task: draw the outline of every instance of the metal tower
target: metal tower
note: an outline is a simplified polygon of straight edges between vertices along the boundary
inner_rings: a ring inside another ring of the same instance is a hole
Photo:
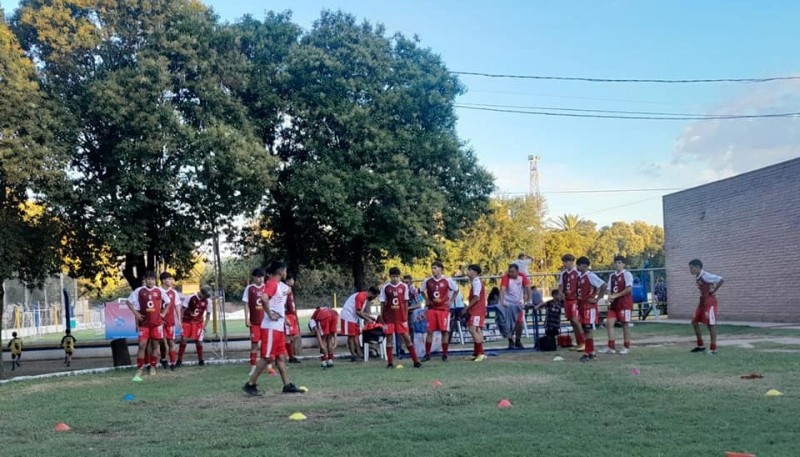
[[[541,156],[528,155],[529,169],[529,195],[540,197],[539,175],[538,164]]]

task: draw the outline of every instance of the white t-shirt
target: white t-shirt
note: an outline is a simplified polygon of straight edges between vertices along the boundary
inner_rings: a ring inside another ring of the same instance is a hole
[[[701,269],[701,273],[698,275],[697,279],[701,279],[705,282],[710,284],[714,284],[719,283],[722,279],[722,277],[711,273]]]
[[[340,319],[347,322],[356,323],[360,320],[356,312],[356,308],[362,309],[367,306],[367,301],[366,292],[359,292],[354,294],[353,294],[348,298],[343,306]]]
[[[501,279],[501,288],[505,288],[504,300],[503,304],[507,306],[512,305],[522,305],[524,300],[524,289],[529,288],[530,284],[527,276],[520,273],[516,278],[512,278],[506,273]]]
[[[516,259],[512,264],[516,265],[518,268],[519,272],[524,274],[529,277],[529,268],[532,262],[532,259]]]
[[[275,296],[271,297],[269,301],[268,310],[280,315],[279,319],[274,321],[266,314],[263,320],[260,328],[284,331],[285,307],[289,293],[291,293],[291,288],[282,282],[279,282],[277,286],[277,291]]]

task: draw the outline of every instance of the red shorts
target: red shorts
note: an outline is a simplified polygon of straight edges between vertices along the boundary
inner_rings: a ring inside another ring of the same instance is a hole
[[[394,334],[409,334],[409,328],[407,322],[400,323],[387,323],[383,325],[384,329],[384,333],[387,335]],[[386,341],[391,341],[390,339]]]
[[[474,314],[470,313],[468,317],[468,326],[471,327],[483,328],[485,325],[485,314],[481,313]]]
[[[338,314],[334,314],[330,317],[317,322],[320,331],[323,336],[332,335],[337,335],[337,330]]]
[[[293,314],[286,314],[285,319],[285,332],[287,336],[296,336],[300,335],[300,330],[297,316]]]
[[[274,359],[287,354],[287,351],[285,345],[285,333],[282,331],[271,329],[260,329],[261,339],[261,346],[260,350],[261,358]]]
[[[261,330],[259,325],[251,324],[250,328],[249,326],[250,334],[250,341],[253,343],[257,343],[261,341]]]
[[[574,318],[579,318],[580,316],[578,304],[577,300],[565,300],[564,309],[564,315],[567,320],[571,320]]]
[[[161,324],[156,326],[139,326],[138,333],[139,341],[154,339],[159,340],[163,339],[164,335],[163,327]]]
[[[351,322],[343,320],[340,320],[341,324],[341,334],[347,336],[356,336],[360,334],[359,326],[357,322]]]
[[[189,340],[199,341],[203,341],[204,333],[204,327],[203,323],[195,322],[197,323],[187,322],[188,323],[183,323],[181,328],[183,337]]]
[[[166,324],[162,327],[164,327],[164,338],[168,340],[174,340],[175,338],[175,325],[166,325]]]
[[[599,314],[598,309],[596,303],[584,303],[579,307],[580,311],[581,323],[585,329],[594,329],[599,322]]]
[[[630,306],[626,305],[619,306],[615,305],[609,307],[607,315],[607,319],[615,319],[621,323],[627,323],[631,322],[632,312],[632,303]]]
[[[697,308],[692,323],[699,323],[707,325],[716,325],[717,315],[717,309],[718,305],[715,297],[711,296],[702,298]]]
[[[437,331],[446,332],[450,332],[450,313],[449,309],[442,310],[434,309],[428,309],[426,315],[427,316],[428,332],[433,332]]]

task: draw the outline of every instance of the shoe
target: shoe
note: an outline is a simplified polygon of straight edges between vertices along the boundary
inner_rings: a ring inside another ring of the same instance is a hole
[[[67,367],[70,367],[71,366],[71,362],[68,361],[66,364]]]
[[[585,344],[581,344],[577,346],[575,350],[578,352],[582,352],[585,351]]]
[[[328,360],[327,363],[327,367],[331,368],[332,367],[334,366],[333,360]]]
[[[282,394],[283,393],[303,393],[303,391],[297,388],[293,383],[290,383],[283,386]]]
[[[17,368],[18,367],[22,366],[21,365],[21,364],[18,360],[16,363]]]
[[[393,369],[394,367],[395,366],[391,363],[388,363],[386,367],[388,369]]]
[[[157,374],[157,370],[155,366],[151,366],[151,367],[148,371],[148,376],[156,376]]]
[[[179,368],[182,367],[183,363],[182,365],[182,360],[178,360],[175,364],[175,368]]]
[[[615,354],[616,352],[615,350],[608,347],[605,347],[598,350],[598,353],[603,354]]]
[[[15,362],[12,362],[12,365],[11,370],[14,371],[16,367],[17,366]]]
[[[421,362],[417,361],[419,362],[414,362],[414,363],[413,367],[416,368],[421,368],[422,366]]]
[[[167,361],[162,359],[160,362],[163,369],[167,369],[169,365]]]
[[[169,367],[170,371],[174,371],[176,367],[176,365],[174,364],[170,364]]]
[[[327,362],[328,361],[322,361],[320,366],[324,369],[328,367]]]
[[[706,354],[712,356],[716,355],[717,353],[717,351],[715,350],[710,350],[706,351]]]
[[[706,350],[707,349],[703,346],[698,346],[696,347],[689,352],[694,353],[705,352]]]
[[[359,359],[356,356],[352,355],[350,355],[349,360],[350,358],[350,362],[355,362]]]
[[[618,351],[618,354],[622,355],[626,355],[629,354],[630,350],[631,349],[627,348],[624,347]]]
[[[142,377],[141,377],[143,373],[143,369],[138,369],[135,374],[133,378],[132,377],[132,382],[141,382],[143,381]]]
[[[580,362],[585,363],[586,363],[595,358],[594,356],[586,354],[585,354],[580,358]]]
[[[256,385],[251,385],[248,381],[247,384],[246,382],[242,388],[242,389],[247,395],[252,396],[263,396],[262,392],[258,391]]]
[[[205,361],[203,360],[199,360],[198,362],[198,366],[203,366],[205,365]]]
[[[448,360],[448,356],[446,355],[442,355],[442,360],[443,362],[447,362]]]
[[[485,361],[487,357],[483,354],[479,354],[474,360],[474,362],[481,362]]]
[[[521,342],[522,341],[516,341],[514,345],[515,348],[518,349],[525,349]]]
[[[290,357],[288,361],[290,363],[301,363],[301,361],[295,357]]]
[[[427,362],[431,360],[430,356],[431,355],[427,354],[421,359],[421,362]]]
[[[268,374],[271,378],[272,377],[278,376],[278,372],[275,369],[271,368],[268,370]]]

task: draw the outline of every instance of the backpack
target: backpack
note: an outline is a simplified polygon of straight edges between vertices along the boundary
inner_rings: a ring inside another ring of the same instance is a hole
[[[382,343],[385,337],[385,333],[382,325],[376,323],[372,323],[364,326],[362,333],[363,343],[376,344]]]

